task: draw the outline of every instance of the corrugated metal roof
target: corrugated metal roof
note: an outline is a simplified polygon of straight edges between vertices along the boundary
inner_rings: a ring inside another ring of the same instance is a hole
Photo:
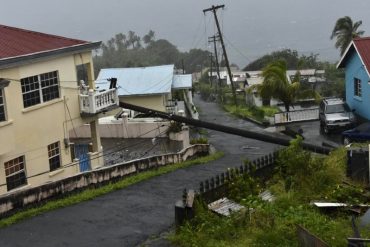
[[[162,66],[143,67],[135,68],[116,68],[102,69],[99,73],[98,77],[96,81],[97,85],[102,89],[109,89],[109,82],[106,80],[113,77],[117,79],[118,94],[121,96],[142,95],[170,93],[174,75],[174,65],[164,65]]]
[[[370,76],[370,37],[363,37],[361,38],[357,38],[353,39],[349,46],[347,48],[340,60],[337,66],[339,68],[344,68],[347,60],[350,56],[348,55],[352,54],[352,51],[356,50],[362,61],[369,76]]]
[[[192,88],[192,75],[190,74],[184,74],[180,75],[174,75],[172,87],[174,89],[187,89]]]
[[[30,54],[48,51],[62,48],[84,44],[88,44],[90,42],[58,36],[37,32],[27,30],[3,25],[0,25],[0,59],[6,59],[6,58],[22,56]]]
[[[357,50],[359,53],[366,68],[369,73],[370,71],[370,37],[365,37],[367,38],[355,38],[353,41],[355,45]]]

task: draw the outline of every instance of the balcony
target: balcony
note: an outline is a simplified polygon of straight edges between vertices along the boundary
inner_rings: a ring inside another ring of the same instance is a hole
[[[83,93],[79,95],[80,103],[80,108],[81,116],[92,116],[96,114],[108,111],[117,108],[119,104],[119,100],[116,87],[112,89],[110,89],[103,91],[94,91],[90,89],[90,90],[85,93]]]

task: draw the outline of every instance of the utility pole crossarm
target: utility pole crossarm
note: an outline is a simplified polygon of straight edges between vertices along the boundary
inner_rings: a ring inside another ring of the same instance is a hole
[[[224,8],[225,6],[226,5],[221,5],[213,6],[212,4],[212,7],[207,9],[205,9],[204,8],[203,13],[205,13],[209,11],[214,11],[220,8]]]

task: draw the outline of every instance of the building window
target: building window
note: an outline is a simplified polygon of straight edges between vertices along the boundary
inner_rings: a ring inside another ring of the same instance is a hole
[[[56,70],[52,72],[46,73],[25,78],[21,79],[21,83],[23,99],[24,108],[25,108],[45,102],[52,100],[60,97],[59,89],[58,74]]]
[[[2,121],[6,121],[5,103],[4,90],[2,89],[0,89],[0,122]]]
[[[48,145],[48,151],[49,163],[50,171],[56,170],[56,169],[60,168],[61,164],[60,153],[60,147],[59,142],[55,142],[55,143]]]
[[[25,167],[24,156],[21,156],[17,158],[6,162],[4,164],[6,179],[7,187],[8,191],[13,189],[27,184],[27,180],[26,176]]]
[[[89,83],[89,66],[90,64],[88,62],[87,64],[83,64],[79,65],[76,66],[77,80],[78,86],[80,86],[81,79],[82,80],[83,80],[87,86]]]
[[[356,78],[354,78],[354,95],[360,97],[362,96],[361,81],[360,79]]]

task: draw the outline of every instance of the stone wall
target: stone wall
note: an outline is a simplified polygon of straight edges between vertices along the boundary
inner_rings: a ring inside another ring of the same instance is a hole
[[[119,180],[127,176],[154,168],[168,165],[184,161],[190,158],[208,154],[209,152],[209,145],[196,144],[184,149],[178,153],[169,154],[158,156],[154,156],[122,163],[107,167],[105,167],[95,170],[78,174],[58,181],[4,195],[0,197],[0,218],[6,217],[23,208],[37,205],[54,198],[61,197],[86,188],[94,187],[98,187],[113,181]]]

